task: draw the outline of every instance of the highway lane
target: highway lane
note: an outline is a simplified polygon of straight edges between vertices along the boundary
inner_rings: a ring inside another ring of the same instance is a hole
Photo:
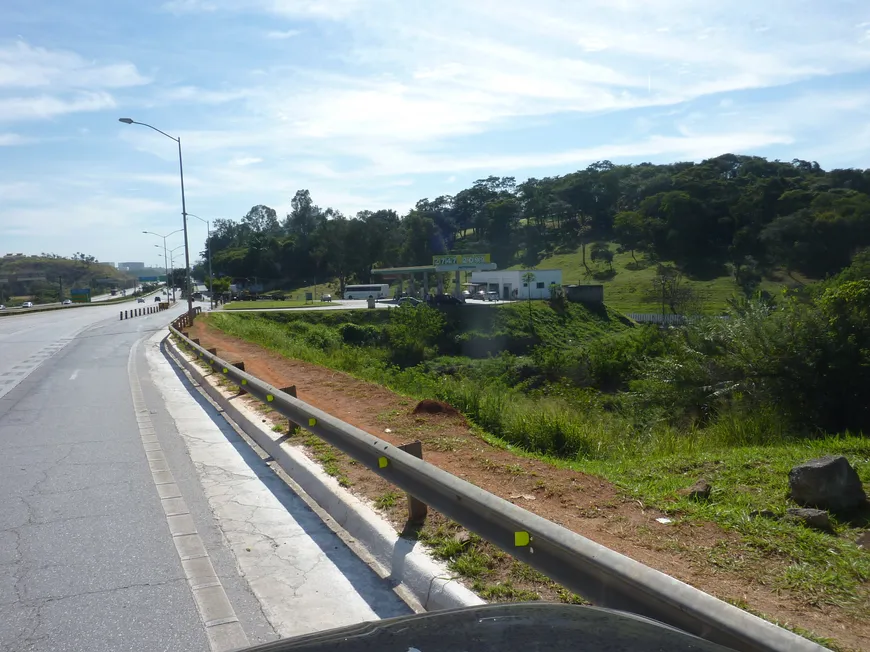
[[[69,309],[5,316],[0,321],[0,399],[10,391],[48,358],[64,348],[76,334],[86,328],[103,321],[119,318],[120,311],[143,305],[133,300],[99,307],[77,307]]]
[[[82,309],[69,324],[56,313],[34,314],[0,323],[0,370],[13,358],[22,362],[0,400],[0,601],[0,651],[156,650],[215,651],[268,641],[283,636],[406,613],[410,609],[320,521],[170,365],[158,348],[166,323],[187,308],[181,302],[167,312],[119,321],[117,305]]]

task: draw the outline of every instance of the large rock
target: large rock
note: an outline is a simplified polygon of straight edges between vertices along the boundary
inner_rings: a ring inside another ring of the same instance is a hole
[[[820,530],[829,531],[832,529],[828,513],[822,510],[810,508],[791,508],[787,510],[786,519],[800,522],[809,527]]]
[[[867,498],[858,475],[844,456],[825,456],[794,467],[789,473],[790,496],[797,504],[838,512],[846,512],[866,504]]]

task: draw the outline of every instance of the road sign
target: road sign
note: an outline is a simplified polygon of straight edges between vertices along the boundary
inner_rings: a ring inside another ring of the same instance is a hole
[[[70,290],[70,298],[73,303],[90,303],[90,288],[75,288]]]

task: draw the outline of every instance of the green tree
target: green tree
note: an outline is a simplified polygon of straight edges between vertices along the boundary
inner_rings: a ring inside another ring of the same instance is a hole
[[[646,244],[646,231],[644,218],[638,211],[623,211],[616,214],[614,218],[614,234],[618,243],[625,249],[629,250],[634,261],[636,264],[635,250],[643,248]]]

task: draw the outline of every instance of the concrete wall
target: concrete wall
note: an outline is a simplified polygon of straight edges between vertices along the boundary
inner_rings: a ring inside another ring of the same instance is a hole
[[[581,303],[600,304],[604,302],[604,286],[600,284],[592,284],[588,285],[566,285],[562,287],[566,297],[569,301]]]

